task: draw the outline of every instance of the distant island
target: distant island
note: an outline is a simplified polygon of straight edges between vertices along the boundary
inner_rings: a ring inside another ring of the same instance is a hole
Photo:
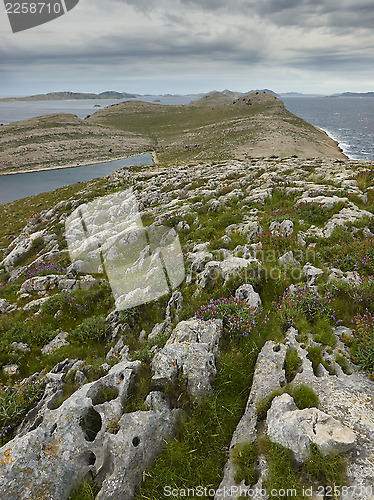
[[[359,93],[351,92],[346,92],[339,94],[335,94],[332,96],[330,97],[374,97],[374,92]]]
[[[21,97],[9,97],[0,99],[0,102],[12,102],[33,101],[76,100],[101,99],[138,99],[144,97],[151,98],[149,97],[159,98],[159,95],[149,94],[144,95],[125,92],[111,91],[97,93],[64,91],[47,93]],[[306,94],[298,92],[284,92],[278,93],[269,89],[253,89],[245,92],[233,91],[226,89],[222,91],[215,90],[207,93],[189,94],[196,96],[196,98],[202,97],[208,95],[219,93],[227,97],[235,99],[253,93],[265,93],[279,98],[286,97],[322,97],[324,94]],[[374,92],[359,93],[351,92],[345,92],[339,94],[325,95],[325,97],[374,97]],[[183,97],[179,94],[166,94],[162,97]]]
[[[143,97],[159,97],[159,95],[149,94],[144,94],[146,95],[114,91],[106,91],[99,93],[91,93],[83,92],[83,93],[67,91],[60,92],[51,92],[44,94],[39,94],[21,97],[9,97],[0,99],[0,101],[16,102],[29,101],[67,100],[103,99],[133,99]],[[237,92],[226,89],[220,93],[226,96],[226,97],[235,98],[246,95],[250,93],[260,92],[272,95],[278,97],[277,93],[269,89],[258,89],[245,92]],[[162,97],[183,97],[179,94],[166,94]],[[204,96],[204,92],[197,94],[190,94],[196,96],[196,98]],[[208,95],[217,93],[216,89],[215,91],[209,92]]]
[[[99,94],[93,93],[81,93],[66,91],[60,92],[52,92],[45,94],[40,94],[22,97],[16,97],[6,98],[0,99],[0,101],[6,101],[10,102],[19,101],[37,101],[60,100],[74,100],[97,99],[128,99],[135,98],[139,96],[139,94],[133,94],[124,92],[110,91],[105,91]]]

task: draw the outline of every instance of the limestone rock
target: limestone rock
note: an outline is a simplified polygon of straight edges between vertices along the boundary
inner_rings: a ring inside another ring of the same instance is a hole
[[[306,278],[308,285],[312,286],[316,284],[315,283],[318,277],[323,275],[324,273],[325,272],[321,269],[314,266],[308,262],[309,263],[306,263],[302,269],[302,273]]]
[[[354,223],[356,221],[366,216],[373,219],[374,215],[370,212],[365,210],[361,210],[354,206],[349,208],[343,208],[339,213],[334,215],[325,225],[324,230],[324,236],[327,237],[331,236],[335,228],[339,226],[344,226],[348,222]]]
[[[337,420],[316,408],[309,408],[302,410],[297,409],[292,397],[286,393],[273,399],[272,405],[267,414],[266,427],[266,432],[271,441],[290,449],[293,453],[297,462],[301,463],[308,459],[310,444],[312,443],[317,445],[323,455],[327,455],[332,452],[341,453],[351,450],[356,445],[356,435],[352,430],[344,426]]]
[[[269,229],[272,234],[279,235],[283,235],[287,237],[291,236],[293,232],[293,222],[290,220],[283,220],[281,223],[277,221],[274,221],[270,223]]]
[[[13,342],[12,345],[13,351],[24,353],[30,352],[31,349],[30,348],[28,344],[20,342],[19,343],[15,342]]]
[[[108,499],[132,498],[135,486],[140,480],[145,469],[160,451],[166,439],[171,437],[179,415],[179,410],[170,410],[166,402],[162,402],[162,397],[154,395],[148,399],[150,411],[123,414],[123,404],[134,382],[135,375],[140,365],[140,361],[132,362],[125,361],[115,366],[103,377],[97,381],[85,385],[63,402],[59,408],[52,410],[46,409],[42,418],[35,422],[34,428],[22,435],[19,435],[0,449],[2,464],[0,471],[0,487],[4,498],[17,498],[21,500],[35,500],[42,497],[66,500],[73,489],[80,484],[90,472],[99,477],[102,487],[97,498]],[[115,435],[111,433],[112,421],[118,421],[118,431]]]
[[[63,347],[70,345],[71,344],[67,340],[69,333],[65,332],[60,332],[53,340],[46,345],[41,350],[42,354],[51,354]]]
[[[245,301],[249,306],[253,308],[257,311],[261,311],[262,307],[262,302],[259,294],[254,290],[252,285],[248,284],[242,284],[235,292],[235,298],[239,300]]]
[[[19,366],[16,364],[12,364],[8,365],[4,365],[2,368],[3,373],[5,376],[12,377],[18,375],[19,371]]]
[[[110,455],[104,457],[103,465],[99,471],[98,480],[104,479],[101,490],[97,496],[97,500],[121,500],[133,498],[135,487],[141,481],[143,472],[147,466],[151,464],[164,447],[165,441],[173,436],[175,427],[180,415],[180,410],[170,410],[169,406],[163,398],[162,394],[158,392],[152,392],[147,396],[146,403],[151,411],[140,411],[124,414],[118,422],[119,430],[117,434],[106,434],[104,442],[105,449],[110,450]]]
[[[7,300],[5,299],[0,299],[0,314],[3,313],[7,312],[11,306]]]
[[[296,204],[298,205],[302,204],[306,204],[315,203],[329,210],[330,210],[336,205],[340,203],[348,203],[349,201],[347,197],[342,198],[335,196],[316,196],[312,197],[306,196],[298,200]]]
[[[3,260],[0,265],[4,265],[7,271],[11,270],[22,257],[30,251],[33,245],[34,241],[44,236],[44,231],[39,231],[20,239],[16,244],[14,248],[8,254]]]
[[[204,288],[210,283],[215,282],[221,276],[225,281],[232,276],[234,276],[240,272],[241,270],[246,268],[252,263],[259,263],[258,259],[244,259],[239,257],[229,256],[222,261],[212,261],[207,263],[203,272],[199,275],[198,282],[199,287]]]
[[[129,347],[126,343],[125,337],[121,336],[114,347],[113,346],[107,354],[106,357],[108,360],[111,359],[129,360]]]
[[[46,276],[41,276],[28,279],[22,285],[19,293],[45,292],[49,290],[57,289],[64,292],[73,291],[79,289],[89,290],[99,283],[99,281],[91,276],[90,277],[86,276],[79,280],[79,279],[68,278],[62,275],[48,275]]]
[[[31,301],[23,307],[23,311],[26,312],[34,310],[32,309],[40,308],[41,305],[49,299],[49,297],[42,297],[42,298]]]
[[[179,373],[183,376],[190,394],[200,400],[211,392],[211,382],[216,373],[215,356],[218,352],[218,345],[222,330],[222,320],[205,321],[192,319],[180,322],[173,331],[164,348],[155,355],[152,362],[152,369],[154,374],[152,378],[152,386],[158,390],[176,382]]]
[[[213,257],[212,253],[211,253],[204,250],[194,253],[190,253],[187,255],[187,259],[191,262],[191,272],[196,273],[202,272],[206,263],[210,261]]]
[[[279,256],[278,262],[281,266],[286,267],[297,267],[299,266],[299,262],[294,258],[293,253],[292,251],[288,251],[280,257]]]

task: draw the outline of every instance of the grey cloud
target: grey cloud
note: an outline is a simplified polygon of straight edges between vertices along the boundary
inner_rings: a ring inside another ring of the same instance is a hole
[[[100,38],[93,44],[82,46],[77,50],[66,48],[62,46],[49,52],[43,47],[37,52],[33,49],[29,51],[25,49],[21,54],[14,50],[0,49],[0,55],[3,64],[9,67],[49,65],[57,64],[73,66],[78,65],[123,65],[141,61],[145,64],[158,60],[170,65],[175,61],[186,61],[186,65],[196,60],[223,61],[240,62],[248,64],[256,64],[266,55],[254,47],[239,51],[236,36],[231,39],[217,36],[202,36],[197,40],[189,37],[187,33],[182,32],[173,39],[150,33],[145,33],[135,37],[127,37],[126,34]]]
[[[257,17],[264,22],[273,23],[278,26],[290,26],[311,27],[326,26],[332,29],[347,28],[359,28],[372,29],[374,22],[374,10],[372,0],[321,0],[232,0],[228,2],[224,0],[112,0],[116,3],[124,7],[128,5],[148,15],[154,12],[172,13],[179,18],[179,22],[183,22],[183,17],[191,11],[200,12],[202,16],[208,13],[214,13],[220,11],[240,16]],[[223,22],[222,18],[218,18],[216,22]]]
[[[344,27],[353,27],[372,28],[374,21],[374,12],[372,0],[364,0],[357,2],[353,0],[346,1],[342,0],[299,0],[266,0],[263,2],[259,2],[257,10],[260,16],[272,21],[279,26],[299,25],[301,27],[315,26]]]

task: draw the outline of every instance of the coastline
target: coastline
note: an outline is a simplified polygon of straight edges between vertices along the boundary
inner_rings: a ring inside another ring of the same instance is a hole
[[[129,156],[112,158],[108,160],[104,161],[86,163],[76,164],[70,164],[63,166],[58,166],[47,168],[33,169],[27,170],[22,170],[15,172],[0,172],[0,176],[6,176],[22,174],[29,173],[41,172],[46,171],[59,170],[71,168],[75,168],[99,164],[109,163],[120,160],[125,160],[131,158],[148,154],[152,155],[153,160],[155,164],[158,164],[157,160],[157,156],[155,152],[151,151],[144,151],[146,152],[131,155]]]
[[[325,133],[328,137],[334,141],[339,149],[344,155],[347,159],[351,160],[355,160],[355,158],[348,156],[346,147],[345,149],[342,142],[341,144],[335,136],[328,130],[320,127],[316,127],[320,130]]]

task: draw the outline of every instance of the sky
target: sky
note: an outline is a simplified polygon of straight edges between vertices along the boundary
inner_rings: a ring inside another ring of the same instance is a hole
[[[185,94],[227,89],[244,92],[253,89],[269,88],[279,93],[292,91],[305,93],[330,94],[347,91],[361,92],[374,91],[374,0],[81,0],[77,6],[59,18],[37,27],[12,34],[4,3],[0,4],[0,96],[16,96],[55,91],[98,92],[113,90],[143,94]]]

